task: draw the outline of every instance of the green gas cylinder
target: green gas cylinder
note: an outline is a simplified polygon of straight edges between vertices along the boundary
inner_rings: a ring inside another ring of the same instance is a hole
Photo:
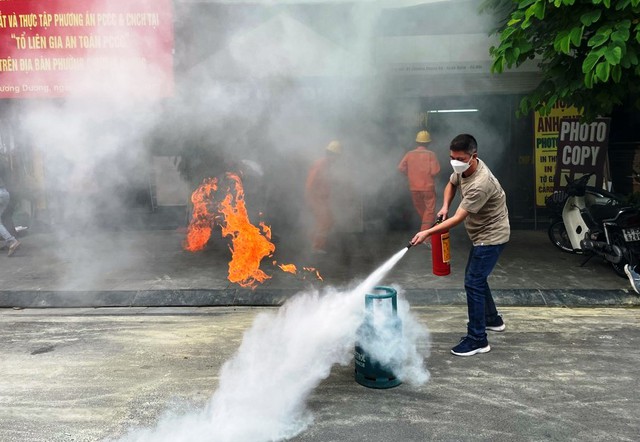
[[[381,309],[386,318],[384,318],[385,336],[391,336],[400,340],[402,332],[401,322],[397,315],[397,291],[393,288],[382,286],[375,286],[374,291],[378,293],[365,295],[365,313],[363,322],[358,329],[354,355],[355,365],[355,381],[366,387],[382,389],[394,387],[402,383],[390,369],[372,358],[365,349],[365,342],[375,342],[383,331],[378,329],[374,316],[374,309]]]

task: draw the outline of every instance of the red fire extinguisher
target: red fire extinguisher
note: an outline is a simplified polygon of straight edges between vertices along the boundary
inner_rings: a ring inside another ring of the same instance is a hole
[[[445,230],[431,235],[432,270],[434,275],[441,276],[449,275],[451,270],[450,265],[450,244],[449,231]],[[434,225],[441,223],[444,219],[440,215]]]

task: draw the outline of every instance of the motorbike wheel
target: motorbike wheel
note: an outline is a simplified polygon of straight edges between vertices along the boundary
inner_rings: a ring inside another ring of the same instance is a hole
[[[548,235],[550,240],[552,244],[561,250],[565,252],[571,253],[575,253],[572,246],[565,227],[563,221],[559,220],[558,221],[552,222],[548,229]]]
[[[618,263],[610,263],[617,275],[618,275],[624,278],[628,278],[624,270],[625,265],[630,263],[632,259],[631,252],[627,247],[624,238],[620,232],[615,232],[611,234],[611,244],[619,246],[623,251],[623,256],[622,260]]]

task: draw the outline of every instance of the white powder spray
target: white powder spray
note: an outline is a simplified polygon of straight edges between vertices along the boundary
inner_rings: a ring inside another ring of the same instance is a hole
[[[305,407],[306,398],[322,380],[328,377],[334,364],[347,365],[352,359],[357,330],[362,322],[364,311],[364,297],[402,257],[408,249],[404,248],[385,263],[354,289],[346,291],[328,290],[322,293],[315,292],[298,294],[287,302],[276,312],[259,314],[246,334],[236,354],[222,366],[218,389],[205,409],[199,413],[176,417],[164,417],[155,429],[132,431],[121,441],[152,442],[214,441],[219,442],[254,442],[283,440],[294,436],[304,430],[312,421],[311,413]],[[403,332],[399,343],[397,335],[381,333],[379,342],[367,344],[367,351],[379,357],[381,362],[387,362],[400,379],[411,384],[423,384],[430,377],[424,366],[428,336],[427,330],[410,315],[408,303],[399,298],[398,310]],[[384,357],[391,347],[394,357]]]

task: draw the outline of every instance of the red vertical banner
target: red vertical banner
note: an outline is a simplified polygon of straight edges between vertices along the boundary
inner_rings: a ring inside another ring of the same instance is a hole
[[[90,0],[86,1],[68,0],[5,0],[0,3],[0,98],[42,98],[76,96],[108,96],[122,92],[144,97],[163,97],[173,94],[173,13],[171,0]]]

